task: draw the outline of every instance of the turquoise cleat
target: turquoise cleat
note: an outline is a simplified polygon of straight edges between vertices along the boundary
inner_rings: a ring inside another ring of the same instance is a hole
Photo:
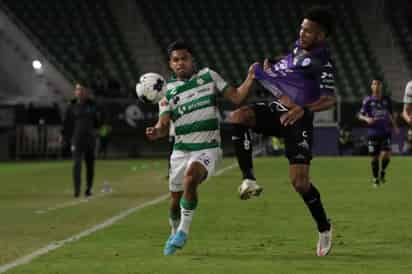
[[[173,240],[174,235],[170,235],[168,239],[165,244],[164,251],[165,252],[163,252],[165,256],[173,255],[176,251],[177,248],[171,244],[172,238]]]
[[[176,248],[182,248],[185,244],[187,240],[187,234],[184,232],[180,230],[178,231],[177,231],[173,238],[172,238],[170,243]]]

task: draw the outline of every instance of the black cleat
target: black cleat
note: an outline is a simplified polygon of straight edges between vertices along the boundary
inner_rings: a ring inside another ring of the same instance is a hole
[[[378,178],[373,178],[372,181],[374,189],[375,188],[379,187],[380,183],[380,182]]]
[[[87,198],[92,196],[92,194],[91,190],[87,190],[85,193],[85,197],[87,197]]]
[[[382,184],[386,183],[385,177],[385,173],[383,170],[380,174],[380,181]]]

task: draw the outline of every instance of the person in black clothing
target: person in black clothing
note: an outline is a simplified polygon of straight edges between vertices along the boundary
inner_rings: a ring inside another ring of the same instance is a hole
[[[80,84],[76,84],[74,92],[75,99],[72,100],[66,112],[63,123],[63,130],[62,134],[64,139],[71,139],[71,148],[73,159],[73,172],[74,194],[75,197],[79,197],[81,190],[81,170],[83,156],[86,163],[86,169],[87,187],[85,192],[85,196],[88,197],[92,195],[92,191],[94,171],[96,136],[96,131],[99,126],[100,116],[95,103],[89,96],[89,92],[85,87]]]
[[[346,126],[342,126],[339,131],[338,146],[338,151],[340,156],[341,156],[346,152],[352,150],[354,145],[353,142],[353,138],[351,130]]]

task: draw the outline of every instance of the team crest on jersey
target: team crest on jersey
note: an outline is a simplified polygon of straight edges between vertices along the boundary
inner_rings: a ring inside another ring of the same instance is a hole
[[[198,85],[200,85],[204,84],[205,81],[201,78],[198,78],[196,82],[197,82]]]
[[[311,63],[311,59],[309,58],[304,58],[302,62],[302,67],[305,67],[310,65]]]

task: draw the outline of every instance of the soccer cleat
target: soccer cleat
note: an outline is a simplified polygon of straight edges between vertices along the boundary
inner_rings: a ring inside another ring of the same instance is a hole
[[[168,239],[165,244],[164,251],[164,255],[166,256],[173,255],[175,253],[176,249],[176,247],[171,244],[171,240],[173,239],[174,235],[170,235]]]
[[[382,184],[386,183],[385,177],[385,173],[383,170],[380,174],[380,181]]]
[[[373,187],[375,188],[379,187],[380,182],[379,179],[375,178],[372,179]]]
[[[324,256],[328,255],[332,247],[332,225],[329,230],[323,232],[319,232],[319,239],[317,243],[317,256]]]
[[[238,192],[239,190],[240,199],[245,200],[246,200],[252,197],[253,196],[259,196],[263,190],[263,188],[257,184],[255,180],[248,179],[244,179],[242,183],[239,187]]]
[[[187,240],[187,234],[181,230],[178,230],[174,236],[171,240],[170,243],[172,245],[176,248],[182,248],[185,244]]]

